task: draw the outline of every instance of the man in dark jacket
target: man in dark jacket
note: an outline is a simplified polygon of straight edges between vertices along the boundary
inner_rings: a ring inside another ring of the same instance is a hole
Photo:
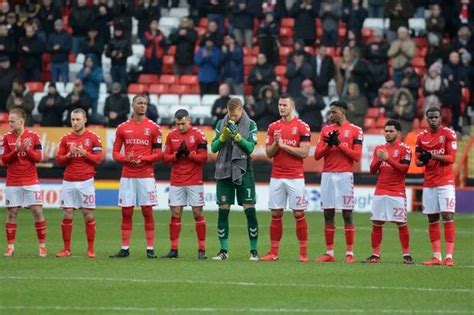
[[[270,85],[265,85],[261,90],[261,94],[260,101],[256,102],[253,108],[253,118],[257,124],[258,130],[264,131],[268,130],[269,125],[273,122],[278,121],[281,117],[279,111],[278,104],[278,100],[277,93],[274,88]]]
[[[318,1],[314,0],[298,0],[294,2],[294,3],[289,12],[289,16],[293,17],[295,19],[294,32],[294,40],[301,39],[305,42],[305,45],[313,45],[316,39],[316,27],[315,22],[318,15],[319,8]]]
[[[212,107],[211,111],[211,115],[215,123],[224,118],[224,117],[227,113],[227,103],[230,99],[230,88],[228,84],[226,83],[222,83],[219,87],[219,92],[220,98],[216,99]]]
[[[91,102],[90,98],[83,88],[83,84],[81,80],[76,80],[74,83],[73,91],[67,96],[66,101],[66,106],[67,114],[66,118],[64,122],[67,126],[71,127],[71,122],[70,120],[72,111],[77,108],[82,108],[87,114],[87,119],[89,116],[89,110],[92,106],[92,102]]]
[[[258,100],[260,99],[260,91],[262,87],[271,83],[276,77],[272,65],[268,64],[266,58],[264,54],[259,54],[257,57],[257,63],[250,73],[248,77],[248,84],[252,85],[252,93],[255,99]]]
[[[59,19],[54,22],[55,32],[50,35],[47,42],[46,49],[52,56],[51,63],[52,63],[51,68],[52,82],[56,82],[61,81],[66,84],[69,80],[69,65],[68,60],[71,49],[72,41],[71,37],[64,29],[63,21]]]
[[[55,6],[52,2],[52,0],[42,0],[42,3],[38,12],[37,17],[41,24],[41,28],[45,33],[48,38],[50,34],[54,32],[54,24],[57,19],[61,19],[61,13],[58,7]]]
[[[259,1],[237,0],[233,2],[232,10],[233,14],[231,21],[232,26],[235,37],[239,45],[243,46],[245,41],[245,45],[250,48],[252,48],[253,42],[253,24],[254,18],[257,14]]]
[[[409,28],[408,22],[409,18],[413,17],[414,11],[413,5],[410,0],[390,0],[385,4],[385,9],[384,16],[390,20],[389,32],[387,36],[388,41],[391,42],[397,38],[397,31],[400,26],[405,26],[408,30]]]
[[[132,55],[130,44],[128,40],[124,37],[122,28],[116,27],[114,31],[114,36],[107,45],[106,56],[111,58],[111,74],[113,82],[119,82],[123,88],[127,86],[127,73],[126,69],[127,65],[127,58]]]
[[[1,77],[0,84],[0,112],[7,112],[6,105],[7,101],[10,94],[12,90],[12,83],[17,75],[17,71],[11,67],[9,58],[5,55],[0,55],[0,79]]]
[[[22,70],[23,76],[24,81],[40,81],[41,61],[41,57],[44,51],[44,47],[43,43],[36,34],[36,30],[32,24],[25,24],[25,37],[20,38],[18,47],[20,56],[23,62]]]
[[[7,56],[10,61],[15,60],[16,60],[17,49],[16,42],[17,38],[16,38],[11,34],[9,34],[8,24],[0,24],[0,55]]]
[[[122,88],[119,83],[114,83],[112,86],[112,93],[105,99],[104,115],[107,119],[106,127],[112,128],[116,128],[118,125],[127,120],[127,117],[130,111],[130,102],[128,97],[122,94]]]
[[[321,111],[325,108],[325,104],[321,96],[315,92],[312,81],[307,79],[302,82],[301,89],[302,87],[302,92],[300,97],[296,98],[296,109],[299,114],[299,118],[305,122],[310,126],[311,131],[316,132],[320,132],[323,121]]]
[[[69,16],[69,24],[72,28],[73,32],[72,43],[72,51],[76,54],[80,52],[80,48],[82,45],[82,41],[86,40],[88,30],[91,25],[93,25],[96,19],[97,15],[96,11],[92,8],[87,6],[87,0],[77,0],[77,6],[73,6]]]
[[[316,46],[315,56],[312,60],[313,72],[313,82],[317,92],[323,96],[328,96],[328,90],[329,82],[334,78],[335,72],[335,68],[333,60],[331,56],[327,55],[327,46]]]
[[[7,112],[14,108],[20,108],[24,110],[26,114],[25,126],[33,126],[34,122],[32,116],[32,112],[35,106],[35,105],[32,93],[31,93],[23,80],[17,78],[13,80],[12,91],[8,98],[6,106]]]
[[[63,124],[62,119],[63,113],[65,110],[65,100],[57,91],[55,83],[50,83],[48,89],[48,94],[43,97],[40,102],[38,106],[38,111],[41,115],[40,125],[44,127],[61,127]]]
[[[228,83],[231,87],[232,93],[235,94],[242,95],[243,93],[244,70],[243,59],[243,52],[242,48],[236,41],[234,35],[227,35],[225,38],[225,45],[222,46],[222,80]]]
[[[82,42],[82,45],[80,50],[82,54],[86,55],[91,54],[95,55],[98,65],[102,65],[102,56],[105,47],[104,40],[99,34],[98,27],[97,25],[94,25],[89,28],[88,33],[86,40]]]
[[[192,74],[193,67],[194,63],[194,49],[198,36],[194,29],[192,20],[186,17],[183,17],[180,23],[180,27],[172,32],[169,38],[172,44],[176,46],[176,53],[175,57],[176,65],[176,72],[178,75],[187,74]]]
[[[303,54],[301,52],[297,52],[292,59],[287,61],[287,70],[286,75],[289,81],[288,84],[287,93],[296,98],[301,95],[301,90],[302,82],[307,79],[313,79],[313,68],[309,61],[305,59]]]
[[[402,87],[407,88],[410,92],[413,97],[415,104],[418,98],[418,90],[420,86],[421,81],[419,76],[409,62],[408,62],[403,70],[403,72],[400,87]]]
[[[161,16],[161,10],[159,4],[162,1],[152,0],[143,0],[145,1],[140,1],[139,5],[134,8],[134,15],[138,22],[138,37],[141,38],[145,32],[149,30],[149,26],[152,20],[159,20]]]
[[[145,46],[145,51],[144,55],[145,61],[144,65],[143,72],[144,73],[161,75],[161,73],[163,62],[163,56],[165,55],[169,45],[168,41],[165,36],[158,28],[158,20],[154,19],[150,22],[149,29],[143,35],[140,39],[142,44]]]

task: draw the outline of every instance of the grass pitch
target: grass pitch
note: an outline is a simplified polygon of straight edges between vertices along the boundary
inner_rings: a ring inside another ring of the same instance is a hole
[[[120,211],[96,210],[97,228],[96,245],[97,259],[87,259],[84,226],[79,212],[75,214],[72,244],[73,257],[60,259],[53,256],[62,246],[60,231],[61,212],[57,210],[45,210],[48,226],[48,243],[49,257],[42,259],[38,257],[32,216],[23,209],[19,215],[16,254],[13,258],[0,257],[0,314],[49,314],[186,313],[320,313],[329,314],[370,313],[474,314],[474,259],[473,255],[474,215],[456,214],[457,241],[455,255],[456,267],[425,267],[418,264],[409,266],[401,264],[401,253],[396,225],[385,224],[382,248],[382,263],[377,265],[362,264],[346,265],[343,261],[345,243],[341,215],[337,215],[336,248],[337,263],[321,264],[299,262],[294,220],[288,211],[285,215],[280,260],[276,262],[250,262],[245,217],[242,212],[230,212],[230,260],[222,262],[197,260],[197,244],[191,212],[184,214],[179,252],[180,258],[176,260],[150,260],[145,257],[145,243],[141,213],[135,212],[130,257],[122,260],[107,258],[120,249]],[[409,216],[412,253],[416,263],[431,257],[425,216],[415,212]],[[368,214],[358,214],[355,219],[356,227],[355,257],[360,261],[370,255],[370,223]],[[321,213],[309,212],[307,216],[310,230],[309,252],[311,259],[324,253],[323,217]],[[156,251],[159,256],[169,250],[168,231],[169,212],[165,211],[155,212],[156,230]],[[216,230],[217,212],[208,212],[206,216],[208,227],[207,253],[210,258],[219,250]],[[260,226],[259,254],[263,255],[269,249],[269,213],[261,211],[258,215]],[[0,212],[2,231],[0,235],[0,244],[6,244],[3,229],[6,215],[3,208]]]

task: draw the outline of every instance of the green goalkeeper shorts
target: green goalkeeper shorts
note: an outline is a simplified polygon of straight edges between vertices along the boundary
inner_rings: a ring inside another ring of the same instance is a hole
[[[255,181],[253,173],[246,173],[242,179],[242,184],[238,185],[234,184],[230,178],[225,179],[217,180],[217,186],[216,190],[217,198],[217,204],[222,205],[226,204],[233,205],[235,202],[235,195],[237,195],[237,199],[238,205],[249,204],[256,204]]]

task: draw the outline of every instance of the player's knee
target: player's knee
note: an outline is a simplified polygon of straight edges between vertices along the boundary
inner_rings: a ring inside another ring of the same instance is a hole
[[[8,208],[7,219],[9,223],[12,223],[16,221],[18,210],[18,208]]]
[[[304,211],[296,210],[294,210],[293,213],[295,219],[298,219],[304,217],[305,215]]]
[[[72,219],[73,217],[73,209],[64,209],[63,214],[63,219]]]
[[[171,216],[175,218],[181,218],[183,209],[182,207],[171,207]]]
[[[283,213],[283,209],[272,209],[271,212],[273,218],[280,218],[282,217],[284,212]]]
[[[324,212],[324,216],[326,223],[334,223],[335,210],[333,209],[325,209]]]
[[[342,213],[345,224],[352,224],[352,211],[347,211],[343,210]]]
[[[42,213],[42,208],[39,206],[32,206],[31,209],[32,214],[36,222],[37,221],[42,221],[44,220],[43,211]]]
[[[452,213],[442,213],[442,220],[446,222],[447,221],[452,221],[454,218],[454,214]]]
[[[198,218],[202,216],[203,214],[203,207],[192,207],[192,211],[193,211],[194,218]]]
[[[428,218],[429,223],[434,223],[439,221],[440,219],[440,215],[438,214],[430,214],[429,213]]]

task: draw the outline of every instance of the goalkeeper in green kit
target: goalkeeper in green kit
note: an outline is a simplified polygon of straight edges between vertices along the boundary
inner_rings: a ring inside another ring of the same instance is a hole
[[[241,100],[237,98],[233,98],[228,101],[227,106],[228,112],[226,116],[216,124],[216,133],[211,145],[211,149],[213,153],[217,153],[215,177],[217,181],[217,203],[219,207],[218,214],[218,235],[221,248],[219,252],[212,260],[225,260],[229,258],[228,249],[229,221],[228,219],[231,205],[234,204],[235,196],[239,205],[243,206],[247,220],[247,226],[250,243],[250,261],[258,261],[257,245],[258,237],[258,224],[255,206],[256,200],[254,175],[250,156],[254,149],[257,139],[257,126],[255,122],[249,118],[244,110]]]

